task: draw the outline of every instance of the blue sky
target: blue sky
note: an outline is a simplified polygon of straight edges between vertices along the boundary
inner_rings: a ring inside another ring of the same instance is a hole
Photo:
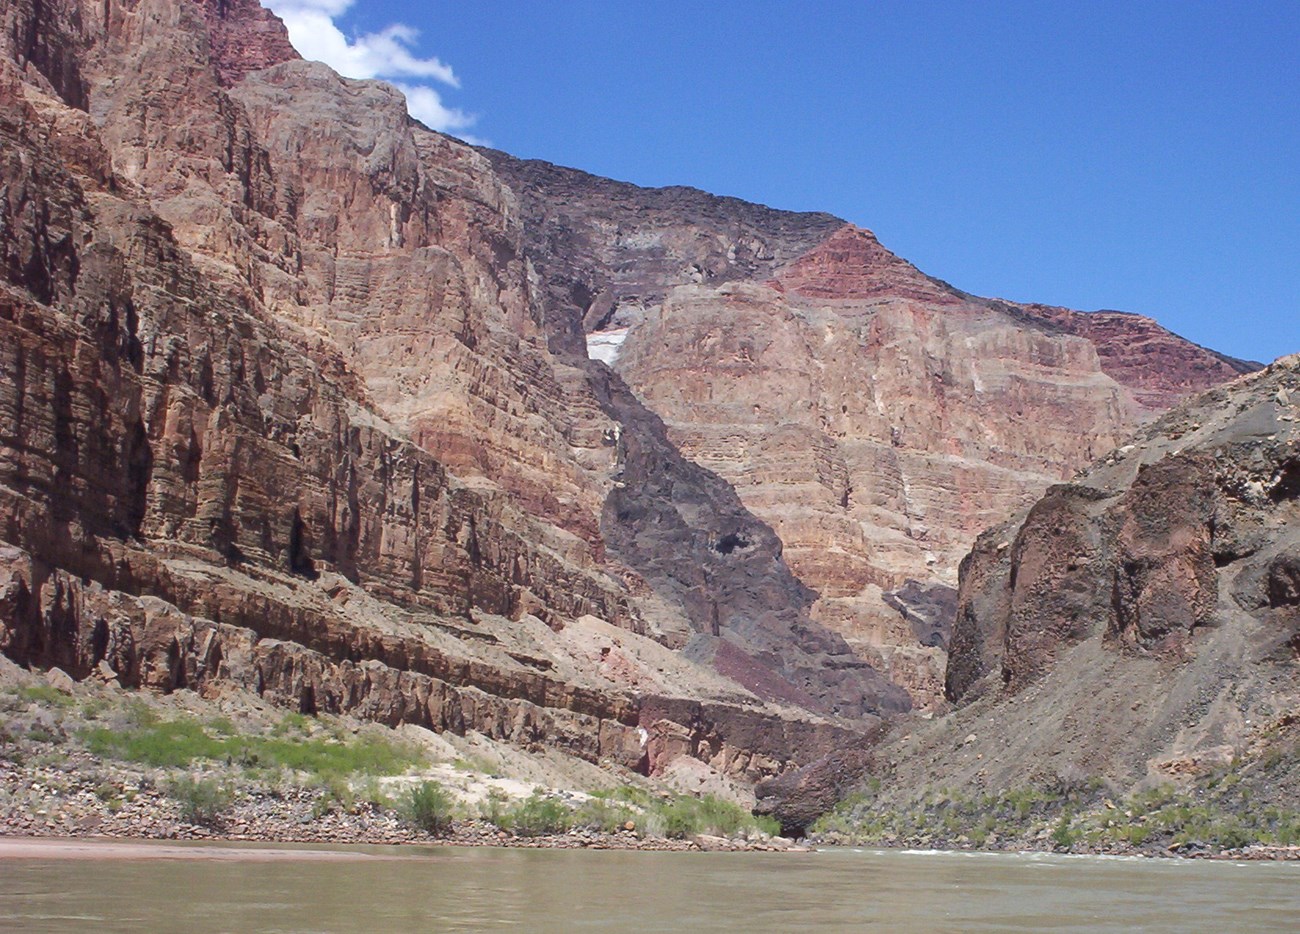
[[[1300,3],[1152,2],[676,2],[560,2],[424,3],[369,0],[267,0],[287,20],[299,49],[358,77],[384,77],[406,88],[414,112],[432,125],[513,152],[647,185],[685,184],[786,209],[829,211],[875,231],[885,245],[930,273],[976,294],[1065,305],[1142,312],[1198,343],[1238,356],[1263,360],[1300,350]]]

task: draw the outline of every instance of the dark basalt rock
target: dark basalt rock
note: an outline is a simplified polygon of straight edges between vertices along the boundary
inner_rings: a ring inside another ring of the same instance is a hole
[[[1196,630],[1218,624],[1232,608],[1219,600],[1220,589],[1229,582],[1234,606],[1261,618],[1271,609],[1286,612],[1300,600],[1296,498],[1290,495],[1291,472],[1298,443],[1293,399],[1300,379],[1300,357],[1278,360],[1266,370],[1192,400],[1144,431],[1134,443],[1093,466],[1072,484],[1055,487],[1022,518],[982,536],[962,564],[957,613],[947,675],[947,696],[955,702],[972,698],[994,673],[1001,684],[1017,691],[1052,668],[1063,648],[1099,634],[1111,648],[1180,657],[1193,653]]]
[[[754,813],[773,817],[780,823],[783,835],[802,838],[816,819],[831,811],[838,802],[862,783],[871,770],[874,762],[869,744],[878,736],[867,742],[850,748],[839,749],[805,766],[758,784],[755,790],[757,801]]]
[[[957,589],[940,584],[929,583],[910,579],[905,582],[903,587],[883,594],[884,601],[899,612],[911,625],[920,645],[947,649],[953,620],[957,609]]]

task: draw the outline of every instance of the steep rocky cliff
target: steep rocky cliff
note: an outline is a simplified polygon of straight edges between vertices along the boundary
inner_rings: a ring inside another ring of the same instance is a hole
[[[662,417],[682,454],[730,482],[747,508],[777,531],[790,567],[816,594],[812,616],[848,639],[858,655],[891,675],[922,706],[940,701],[946,655],[947,620],[917,628],[917,614],[901,605],[900,593],[926,618],[941,619],[952,601],[958,562],[979,532],[1029,503],[1179,399],[1255,368],[1195,346],[1138,315],[1081,312],[975,298],[926,275],[884,248],[871,233],[825,215],[785,213],[681,188],[646,190],[490,151],[494,166],[520,195],[530,253],[552,284],[547,307],[584,323],[593,355],[610,363],[646,406]]]
[[[1259,758],[1290,733],[1300,707],[1300,358],[1294,355],[1179,406],[1067,483],[1055,486],[1028,511],[980,536],[963,566],[946,688],[960,710],[933,731],[922,730],[892,751],[903,781],[916,783],[925,769],[942,769],[945,781],[1003,788],[1060,774],[1101,776],[1122,786],[1184,779]],[[1295,786],[1276,776],[1270,791],[1294,803]]]
[[[1300,634],[1293,583],[1300,531],[1300,358],[1280,359],[1263,372],[1211,392],[1177,408],[1068,483],[1055,486],[1025,514],[982,535],[964,562],[946,691],[955,702],[989,689],[1018,693],[1055,668],[1072,646],[1094,637],[1129,654],[1178,660],[1195,656],[1197,644],[1213,639],[1208,630],[1263,625],[1275,650]]]
[[[779,540],[715,477],[683,460],[651,417],[606,370],[558,353],[524,245],[515,197],[479,152],[413,123],[391,87],[342,79],[323,66],[297,60],[274,19],[254,4],[159,0],[104,5],[70,1],[6,6],[0,48],[0,246],[4,259],[0,298],[0,541],[0,645],[12,658],[82,674],[106,660],[125,684],[215,691],[230,682],[302,710],[336,710],[562,748],[586,758],[654,772],[684,754],[750,780],[779,771],[874,721],[873,712],[906,707],[906,698],[807,616],[808,593],[781,561]]]
[[[682,188],[649,190],[471,147],[420,126],[391,86],[347,79],[294,54],[277,19],[251,0],[15,0],[0,10],[0,646],[13,659],[83,674],[106,662],[126,685],[217,692],[230,683],[303,711],[337,711],[563,749],[583,758],[656,773],[684,755],[753,782],[874,733],[879,716],[936,700],[942,676],[957,558],[980,529],[999,521],[1177,398],[1249,368],[1179,340],[1146,319],[979,300],[923,275],[864,232],[826,214],[790,214]]]
[[[1064,793],[1090,788],[1103,815],[1126,793],[1156,789],[1234,787],[1231,808],[1294,808],[1300,771],[1300,402],[1300,354],[1180,404],[1069,481],[1052,487],[1030,508],[981,535],[963,563],[945,685],[954,709],[941,718],[898,720],[880,745],[838,750],[819,762],[759,786],[760,806],[801,830],[873,775],[871,799],[854,818],[868,834],[918,807],[932,807],[920,818],[919,833],[943,833],[945,802],[970,801],[974,816],[962,832],[983,835],[998,820],[1014,835],[1037,801],[1065,807]],[[1139,811],[1128,810],[1139,842],[1158,827]],[[996,809],[1019,794],[1011,819]],[[1051,845],[1045,832],[1033,845]]]

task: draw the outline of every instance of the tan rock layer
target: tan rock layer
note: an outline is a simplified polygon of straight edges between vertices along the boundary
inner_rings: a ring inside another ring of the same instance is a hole
[[[570,322],[551,331],[556,351],[580,354],[577,318],[584,329],[618,335],[614,367],[646,405],[663,419],[681,452],[733,485],[745,507],[777,532],[790,567],[818,596],[811,613],[927,706],[940,702],[945,658],[942,646],[919,644],[887,596],[915,580],[933,588],[955,585],[958,562],[979,532],[1032,503],[1044,491],[1119,442],[1133,429],[1179,399],[1254,368],[1183,341],[1146,318],[1114,312],[1091,313],[977,298],[926,275],[882,246],[872,233],[826,216],[780,212],[679,188],[639,189],[570,170],[487,152],[520,201],[528,253],[548,284],[542,300],[550,320]]]
[[[938,702],[943,668],[942,650],[925,652],[887,598],[910,581],[954,585],[958,561],[980,531],[1032,502],[1045,489],[1121,440],[1159,405],[1233,376],[1246,367],[1196,347],[1137,317],[1028,309],[970,297],[924,275],[883,248],[870,233],[847,225],[761,286],[679,287],[630,331],[616,365],[647,406],[662,414],[683,453],[733,483],[746,506],[778,531],[792,570],[821,596],[813,614],[908,689],[920,705]]]

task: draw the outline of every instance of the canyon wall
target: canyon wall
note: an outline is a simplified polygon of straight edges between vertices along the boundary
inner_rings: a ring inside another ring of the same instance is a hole
[[[1181,398],[1255,368],[1193,345],[1140,316],[1111,312],[1094,313],[976,298],[924,274],[883,247],[871,233],[822,214],[790,214],[682,188],[648,190],[489,151],[496,169],[520,193],[530,254],[556,285],[547,307],[582,316],[592,356],[611,364],[646,406],[662,418],[681,453],[731,483],[744,505],[776,531],[791,569],[817,594],[811,615],[848,641],[857,655],[888,674],[922,707],[941,703],[950,617],[959,562],[979,532],[1025,506]]]
[[[863,231],[827,214],[792,214],[684,188],[645,189],[470,146],[419,125],[390,85],[350,80],[296,56],[278,20],[251,0],[14,0],[0,15],[0,651],[26,664],[62,666],[79,677],[105,664],[128,686],[218,692],[233,684],[303,711],[340,711],[560,748],[585,758],[654,773],[684,755],[753,782],[874,735],[881,717],[940,702],[960,556],[981,529],[999,522],[1184,395],[1252,368],[1188,344],[1146,319],[978,299],[922,274]],[[978,679],[1002,657],[981,647],[972,677]]]
[[[1066,483],[1054,486],[1029,509],[981,535],[963,565],[946,685],[956,711],[942,721],[898,735],[876,762],[891,789],[935,787],[1003,789],[1087,778],[1120,790],[1209,780],[1231,768],[1246,775],[1261,804],[1295,805],[1294,734],[1300,703],[1300,356],[1292,354],[1262,370],[1181,404]]]
[[[0,645],[12,658],[82,674],[105,662],[129,685],[214,691],[232,683],[305,710],[339,710],[562,747],[585,757],[654,772],[684,754],[749,780],[780,771],[907,704],[907,698],[807,616],[808,593],[781,561],[779,540],[713,475],[681,459],[658,424],[606,369],[551,351],[551,326],[523,240],[515,197],[479,152],[410,121],[399,93],[381,83],[349,81],[292,53],[275,19],[253,4],[149,0],[108,5],[67,2],[9,5],[0,42],[4,276],[0,284],[0,510],[4,568]],[[738,550],[717,546],[733,534],[749,543]],[[647,512],[647,491],[664,494]]]

